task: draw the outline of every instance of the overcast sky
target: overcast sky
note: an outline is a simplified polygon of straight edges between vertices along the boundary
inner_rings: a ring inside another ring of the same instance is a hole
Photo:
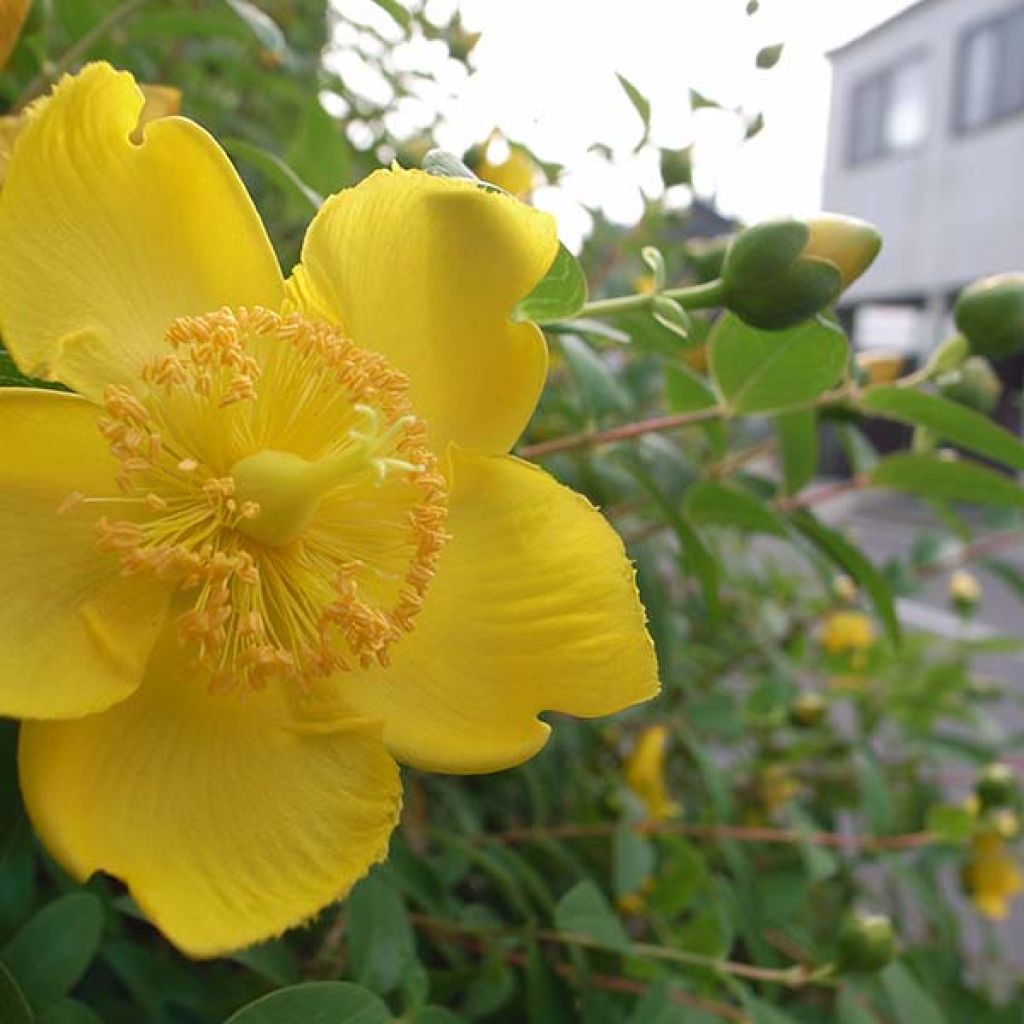
[[[627,76],[653,103],[652,142],[676,148],[695,142],[698,191],[716,196],[721,209],[750,220],[783,213],[805,214],[819,209],[829,100],[829,71],[825,53],[910,5],[913,0],[761,0],[759,12],[748,18],[743,0],[428,0],[428,12],[443,16],[458,3],[468,28],[484,33],[473,54],[474,74],[451,83],[450,95],[442,101],[445,122],[437,137],[440,145],[457,153],[482,140],[496,126],[544,158],[567,166],[562,191],[544,190],[534,200],[557,214],[570,243],[587,227],[579,204],[600,205],[609,217],[629,224],[640,215],[642,189],[658,189],[657,154],[653,147],[633,156],[641,126],[614,73]],[[741,146],[738,120],[712,110],[689,114],[687,98],[690,85],[723,104],[764,111],[766,127],[759,137]],[[762,46],[785,42],[783,58],[771,72],[757,71],[753,57]],[[587,152],[592,142],[606,143],[616,154],[613,168]],[[412,65],[427,55],[414,50],[405,55]],[[363,5],[366,0],[335,0],[342,6]]]
[[[582,206],[601,207],[611,219],[631,224],[641,214],[643,189],[654,196],[660,187],[655,146],[633,153],[641,133],[640,122],[614,73],[624,74],[650,99],[653,111],[651,142],[672,148],[694,143],[696,188],[703,197],[715,196],[721,209],[750,221],[781,213],[806,214],[819,209],[828,111],[829,72],[825,54],[910,5],[914,0],[762,0],[755,16],[745,15],[746,0],[426,0],[428,13],[438,24],[460,6],[467,29],[483,33],[472,55],[472,75],[444,58],[444,47],[421,40],[396,44],[394,58],[407,69],[436,72],[440,83],[430,98],[404,100],[393,112],[392,131],[415,134],[416,122],[440,106],[444,116],[436,141],[447,150],[460,154],[498,128],[545,159],[567,167],[559,189],[542,189],[533,201],[557,214],[565,241],[575,248],[590,221]],[[689,112],[688,90],[691,86],[724,104],[741,108],[750,116],[763,110],[766,128],[757,138],[740,146],[740,120],[717,111]],[[387,102],[387,86],[375,80],[340,34],[330,62],[348,81]],[[373,20],[383,34],[396,29],[372,0],[333,0],[355,18]],[[785,43],[781,60],[770,73],[756,70],[754,57],[763,46]],[[613,153],[612,166],[587,151],[594,142],[604,143]]]

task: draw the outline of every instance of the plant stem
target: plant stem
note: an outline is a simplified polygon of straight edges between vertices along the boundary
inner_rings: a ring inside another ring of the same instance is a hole
[[[116,7],[84,34],[52,64],[46,67],[29,83],[13,105],[12,111],[20,110],[39,95],[49,85],[86,55],[92,47],[115,27],[135,14],[144,6],[146,0],[127,0]]]
[[[444,934],[447,942],[452,942],[479,955],[499,955],[506,963],[525,968],[529,962],[525,954],[515,950],[501,949],[495,950],[479,939],[444,927],[438,927],[438,921],[423,915],[411,914],[413,925],[427,931],[432,931]],[[739,1024],[750,1024],[750,1019],[740,1010],[730,1005],[674,988],[669,992],[669,999],[676,1004],[699,1010]],[[648,992],[648,986],[641,982],[626,978],[588,972],[585,983],[599,989],[643,996]],[[554,963],[549,965],[554,972],[570,981],[578,980],[576,971],[570,964]]]
[[[707,408],[682,413],[663,415],[630,423],[600,431],[566,435],[524,446],[517,452],[523,458],[535,458],[581,447],[617,442],[656,432],[661,432],[717,419],[725,419],[735,414],[726,405],[715,405]],[[805,403],[789,407],[784,411],[791,412],[843,402],[854,396],[854,389],[848,384],[820,395]]]
[[[936,844],[936,837],[927,831],[886,836],[824,832],[801,832],[797,830],[754,826],[707,825],[676,822],[646,821],[629,826],[642,835],[679,835],[697,838],[758,843],[791,844],[807,843],[823,847],[846,848],[855,846],[872,851],[888,851],[912,849]],[[473,837],[472,841],[479,843],[495,843],[511,845],[539,840],[606,837],[612,835],[623,826],[616,822],[583,823],[540,828],[532,827],[515,828]]]
[[[619,314],[649,308],[657,294],[670,298],[684,308],[691,309],[719,306],[724,295],[724,286],[720,278],[707,283],[690,287],[664,290],[658,293],[633,295],[597,300],[586,304],[573,319],[592,317],[613,316]]]
[[[460,934],[489,935],[500,937],[516,937],[589,949],[626,956],[637,956],[663,961],[703,967],[716,973],[795,987],[824,980],[832,971],[831,965],[814,968],[802,965],[786,968],[766,968],[659,945],[643,943],[630,943],[624,947],[610,945],[586,935],[549,929],[474,925],[434,918],[420,914],[410,914],[411,921],[419,926],[430,930]]]

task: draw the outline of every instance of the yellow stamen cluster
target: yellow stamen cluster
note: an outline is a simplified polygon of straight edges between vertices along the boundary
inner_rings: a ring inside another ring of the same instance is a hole
[[[119,507],[125,514],[97,520],[97,547],[118,556],[125,574],[148,573],[176,583],[184,609],[178,616],[180,637],[195,648],[213,691],[227,691],[242,683],[259,689],[271,677],[284,675],[302,682],[356,665],[387,664],[389,646],[411,629],[445,540],[446,484],[427,445],[426,426],[410,411],[406,378],[379,355],[363,351],[328,324],[259,309],[226,310],[177,320],[167,332],[168,353],[143,368],[138,388],[111,386],[100,427],[118,461],[120,497],[73,495],[65,505],[83,502]]]

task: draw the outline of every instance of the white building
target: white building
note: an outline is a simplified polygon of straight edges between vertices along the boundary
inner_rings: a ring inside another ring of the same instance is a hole
[[[1024,269],[1024,0],[920,0],[905,11],[832,53],[833,89],[824,194],[825,209],[863,217],[880,227],[886,243],[873,269],[848,292],[844,303],[860,345],[892,344],[922,352],[938,342],[948,329],[950,303],[962,286],[977,277],[1012,269]]]

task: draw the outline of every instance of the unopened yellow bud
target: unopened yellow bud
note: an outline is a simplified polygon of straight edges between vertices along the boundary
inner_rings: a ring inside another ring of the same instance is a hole
[[[808,236],[802,255],[815,259],[824,260],[834,265],[840,272],[843,291],[865,272],[878,255],[882,244],[881,234],[870,224],[857,218],[832,214],[826,214],[807,220]]]
[[[801,322],[831,305],[843,290],[865,271],[879,251],[881,241],[879,233],[864,221],[833,215],[824,215],[806,222],[793,219],[767,221],[740,232],[730,244],[722,269],[724,304],[751,326],[769,330],[783,329]]]
[[[963,884],[976,908],[983,915],[994,920],[1002,920],[1008,916],[1012,902],[1024,889],[1024,880],[1013,858],[1007,849],[1004,838],[995,831],[978,831],[972,839],[970,857],[962,872]]]
[[[875,385],[891,383],[899,378],[905,363],[904,357],[900,354],[883,350],[871,350],[858,353],[856,357],[856,365],[865,375],[870,384]]]
[[[811,728],[821,723],[827,713],[827,702],[817,693],[805,693],[798,697],[791,706],[789,712],[789,720],[793,725],[803,728]]]
[[[965,570],[958,570],[950,576],[948,587],[948,595],[951,602],[959,611],[971,611],[976,607],[982,596],[981,586],[976,577]]]

